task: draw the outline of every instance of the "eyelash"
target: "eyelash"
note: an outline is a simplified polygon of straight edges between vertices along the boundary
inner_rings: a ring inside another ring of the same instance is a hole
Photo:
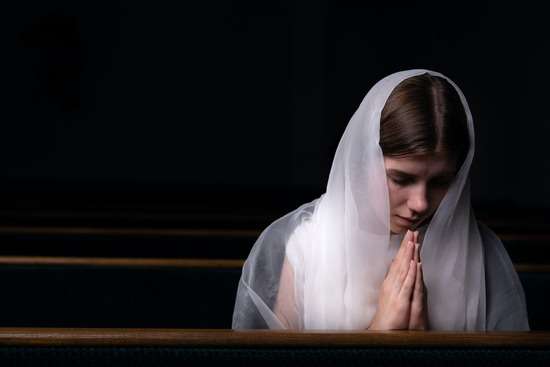
[[[408,179],[404,179],[390,178],[392,181],[394,183],[399,186],[405,186],[410,183],[412,183],[412,180]]]
[[[401,187],[405,186],[413,182],[411,179],[406,179],[390,178],[392,182]],[[431,184],[432,185],[436,187],[446,187],[450,185],[451,184],[451,180],[435,180],[437,181],[432,181]]]

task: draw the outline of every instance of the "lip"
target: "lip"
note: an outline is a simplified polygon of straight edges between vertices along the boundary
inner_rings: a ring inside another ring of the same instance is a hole
[[[402,225],[411,226],[417,221],[415,221],[411,219],[405,218],[398,215],[395,216],[404,224]]]

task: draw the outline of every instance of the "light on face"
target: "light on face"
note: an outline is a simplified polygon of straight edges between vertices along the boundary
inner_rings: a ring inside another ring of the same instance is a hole
[[[390,223],[391,231],[395,233],[402,233],[408,229],[417,227],[432,215],[440,204],[455,176],[456,163],[454,159],[449,159],[446,154],[419,155],[400,157],[384,157],[386,171],[390,205]]]

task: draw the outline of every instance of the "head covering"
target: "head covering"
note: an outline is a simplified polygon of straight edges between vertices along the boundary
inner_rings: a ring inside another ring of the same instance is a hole
[[[394,73],[382,79],[372,87],[349,122],[336,151],[325,194],[272,223],[259,237],[244,265],[233,316],[233,328],[287,328],[332,330],[367,329],[376,311],[379,290],[401,240],[390,235],[390,214],[388,190],[382,150],[379,145],[381,112],[393,89],[405,79],[426,73],[444,78],[455,88],[464,106],[471,145],[465,160],[429,223],[424,229],[421,251],[424,279],[428,293],[428,315],[430,328],[440,330],[487,330],[488,316],[483,240],[470,203],[469,172],[474,153],[474,130],[472,117],[464,95],[450,79],[439,73],[421,69],[415,69]],[[497,305],[492,314],[518,306],[525,308],[523,292],[516,273],[499,240],[494,236],[500,256],[504,251],[505,265],[499,269],[511,280],[491,291],[499,295],[513,287],[518,296],[509,298],[513,305]],[[281,278],[281,270],[284,263],[290,264],[292,271]],[[526,319],[526,312],[517,317]]]

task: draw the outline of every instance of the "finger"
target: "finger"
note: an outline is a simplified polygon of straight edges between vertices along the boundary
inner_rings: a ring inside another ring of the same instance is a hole
[[[422,270],[421,267],[421,263],[416,263],[416,271],[417,269],[415,281],[414,296],[420,303],[420,306],[423,301],[424,289],[424,284],[422,280],[421,274]]]
[[[398,292],[402,287],[402,285],[406,278],[409,271],[409,263],[412,259],[413,243],[409,241],[406,248],[405,253],[398,260],[398,274],[394,282],[394,285]]]
[[[422,243],[423,239],[423,238],[422,234],[418,231],[417,230],[418,235],[417,233],[417,242]]]
[[[427,289],[425,285],[423,275],[423,271],[422,262],[419,262],[419,270],[417,274],[419,281],[422,286],[422,290],[424,298],[426,299],[427,297]]]
[[[413,260],[410,260],[409,265],[409,270],[399,293],[399,296],[403,299],[410,301],[414,287],[416,275],[416,268],[415,264]]]
[[[386,277],[394,278],[392,284],[398,292],[401,288],[402,284],[407,274],[409,261],[413,258],[414,249],[414,245],[412,241],[407,241],[405,245],[401,247],[393,261],[388,272],[387,271]],[[405,236],[407,238],[413,239],[413,231],[408,230]]]
[[[402,241],[399,249],[395,257],[397,258],[398,257],[403,253],[406,248],[408,242],[413,240],[413,235],[411,231],[409,230],[408,229]]]
[[[414,253],[415,249],[414,242],[410,240],[406,247],[404,252],[401,256],[401,268],[405,270],[406,273],[408,271],[408,267],[410,260],[414,259]]]
[[[410,318],[409,329],[423,329],[425,324],[424,319],[425,312],[424,293],[424,287],[420,275],[421,268],[421,264],[417,263],[416,266],[417,273],[416,274],[415,285],[413,293],[413,299],[411,303],[411,311]]]
[[[400,247],[391,263],[390,268],[387,273],[387,275],[390,273],[399,273],[403,267],[403,263],[402,259],[403,255],[408,249],[408,241],[412,241],[413,235],[412,231],[408,230],[407,231],[403,239]]]
[[[416,241],[414,244],[414,255],[413,260],[414,258],[416,264],[417,263],[419,262],[419,245]]]
[[[414,243],[418,245],[418,248],[415,254],[415,259],[419,262],[421,261],[420,256],[420,241],[419,239],[420,235],[419,231],[414,231],[413,234]],[[415,249],[416,251],[416,248]]]

